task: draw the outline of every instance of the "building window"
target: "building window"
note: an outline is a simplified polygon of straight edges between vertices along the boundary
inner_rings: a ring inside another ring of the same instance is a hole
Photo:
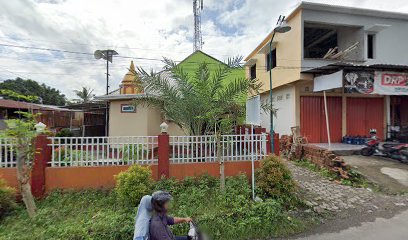
[[[329,50],[338,47],[338,39],[337,30],[329,27],[321,27],[308,24],[304,29],[304,58],[310,58],[314,59],[319,58],[317,59],[323,58]]]
[[[283,99],[283,95],[279,95],[278,97],[277,95],[277,101],[282,101]]]
[[[367,37],[367,58],[370,59],[374,59],[375,51],[375,35],[373,34],[368,34]]]
[[[276,53],[276,49],[275,49],[273,50],[272,50],[272,66],[271,63],[271,59],[270,55],[271,53],[269,53],[266,55],[267,71],[268,71],[276,67],[277,66]]]
[[[250,79],[255,79],[256,77],[256,64],[254,64],[254,65],[250,67]]]
[[[122,104],[121,107],[121,112],[124,113],[135,113],[136,111],[136,109],[134,105],[130,104]]]

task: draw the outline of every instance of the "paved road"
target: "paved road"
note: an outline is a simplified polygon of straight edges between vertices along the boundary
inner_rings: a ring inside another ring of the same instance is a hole
[[[329,233],[317,234],[313,235],[303,238],[298,238],[298,240],[307,240],[311,239],[316,240],[350,240],[354,239],[363,240],[404,240],[408,239],[408,229],[407,225],[408,221],[408,210],[396,215],[390,219],[381,218],[377,218],[374,222],[367,222],[363,223],[359,226],[353,227],[334,233]]]
[[[408,164],[401,163],[398,161],[390,159],[375,156],[367,157],[356,155],[351,156],[344,156],[343,158],[347,164],[357,168],[357,170],[364,174],[369,180],[377,184],[381,187],[382,191],[393,194],[395,193],[406,192],[408,191]]]

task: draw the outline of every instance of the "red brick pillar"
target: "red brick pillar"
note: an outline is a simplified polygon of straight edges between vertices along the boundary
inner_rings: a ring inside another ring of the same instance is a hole
[[[170,149],[169,140],[169,135],[166,133],[161,133],[158,137],[158,176],[159,180],[162,177],[168,178],[170,177],[170,173],[169,169],[170,165],[169,154]]]
[[[47,135],[38,135],[35,140],[35,150],[33,166],[31,174],[31,186],[32,192],[35,198],[42,198],[45,193],[45,169],[48,163],[51,159],[51,147],[47,145],[51,142],[50,141]]]

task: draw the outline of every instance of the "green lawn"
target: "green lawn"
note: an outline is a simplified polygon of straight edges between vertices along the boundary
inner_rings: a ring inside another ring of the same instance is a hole
[[[260,239],[275,236],[285,236],[302,231],[307,224],[295,213],[304,211],[295,207],[286,205],[278,200],[269,199],[262,202],[254,202],[250,200],[250,189],[247,178],[242,177],[228,178],[226,192],[219,191],[219,181],[210,177],[201,177],[193,179],[188,179],[181,183],[170,180],[158,182],[155,189],[167,189],[172,192],[174,196],[173,207],[171,213],[178,216],[191,216],[198,220],[200,226],[216,239]],[[12,240],[23,239],[132,239],[134,220],[136,208],[123,206],[119,204],[114,192],[102,191],[83,191],[79,192],[54,192],[45,199],[37,202],[38,206],[38,214],[35,219],[29,219],[24,208],[20,207],[0,222],[0,239],[8,239]],[[185,224],[172,229],[178,234],[186,233],[189,227]]]

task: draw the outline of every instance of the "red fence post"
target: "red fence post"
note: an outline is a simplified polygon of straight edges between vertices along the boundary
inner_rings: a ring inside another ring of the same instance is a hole
[[[169,166],[170,168],[169,152],[170,148],[169,141],[169,135],[166,133],[161,133],[158,137],[158,176],[159,180],[162,177],[168,178],[170,175]]]
[[[35,198],[42,198],[45,193],[45,169],[48,163],[51,159],[51,147],[47,145],[50,143],[47,135],[38,135],[35,140],[35,151],[33,165],[31,175],[31,189],[33,194]]]
[[[276,133],[274,135],[274,154],[277,156],[281,155],[280,154],[280,148],[279,135],[280,134]]]
[[[267,133],[266,140],[266,151],[268,155],[271,154],[271,138],[269,133]]]

